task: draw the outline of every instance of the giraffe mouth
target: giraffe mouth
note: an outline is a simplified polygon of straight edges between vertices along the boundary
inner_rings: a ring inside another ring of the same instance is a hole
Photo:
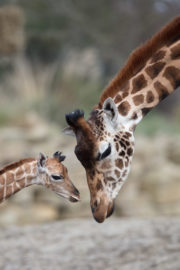
[[[56,193],[57,195],[69,200],[71,202],[76,202],[80,201],[80,195],[79,194],[77,195],[73,195],[75,194],[71,195],[67,193],[57,192]]]
[[[77,202],[80,201],[80,197],[74,196],[70,196],[69,199],[69,201],[73,202]]]

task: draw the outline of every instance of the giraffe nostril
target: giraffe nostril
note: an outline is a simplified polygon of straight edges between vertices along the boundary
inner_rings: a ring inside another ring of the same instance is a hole
[[[91,207],[92,211],[93,214],[97,209],[97,208],[99,205],[99,203],[100,201],[96,199],[92,205]]]
[[[94,203],[94,207],[97,208],[98,204],[97,199]]]

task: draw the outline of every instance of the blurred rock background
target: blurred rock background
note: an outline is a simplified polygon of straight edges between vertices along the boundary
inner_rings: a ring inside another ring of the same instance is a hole
[[[180,14],[180,2],[175,0],[146,1],[142,0],[83,1],[17,0],[0,0],[0,150],[0,163],[1,167],[8,163],[30,156],[36,157],[40,151],[50,155],[59,149],[68,156],[64,163],[68,166],[71,179],[80,190],[82,199],[81,203],[72,204],[49,191],[40,187],[33,186],[18,193],[7,201],[0,205],[0,226],[4,226],[11,224],[29,224],[68,218],[91,217],[89,202],[89,194],[84,170],[74,155],[75,140],[62,134],[61,130],[65,127],[64,114],[76,108],[81,108],[85,110],[87,116],[91,109],[98,101],[100,94],[107,83],[124,64],[130,52],[152,35],[162,26],[175,16]],[[136,151],[133,162],[130,176],[120,192],[116,202],[115,216],[124,216],[149,217],[163,215],[172,216],[180,216],[180,92],[178,90],[145,118],[136,130]]]

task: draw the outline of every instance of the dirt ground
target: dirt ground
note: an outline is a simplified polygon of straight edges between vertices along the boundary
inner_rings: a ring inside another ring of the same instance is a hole
[[[1,245],[0,256],[0,269],[3,270],[54,270],[58,269],[63,270],[100,270],[104,269],[111,270],[148,270],[152,269],[159,270],[180,270],[180,218],[174,218],[138,219],[116,219],[111,218],[102,224],[98,224],[92,219],[83,219],[60,221],[42,225],[19,227],[12,226],[0,231],[0,241]]]

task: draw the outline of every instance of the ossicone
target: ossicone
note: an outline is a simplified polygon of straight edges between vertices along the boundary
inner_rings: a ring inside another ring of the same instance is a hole
[[[54,158],[58,159],[59,162],[63,162],[65,160],[66,156],[61,154],[63,153],[59,151],[58,151],[54,153],[53,156]]]

